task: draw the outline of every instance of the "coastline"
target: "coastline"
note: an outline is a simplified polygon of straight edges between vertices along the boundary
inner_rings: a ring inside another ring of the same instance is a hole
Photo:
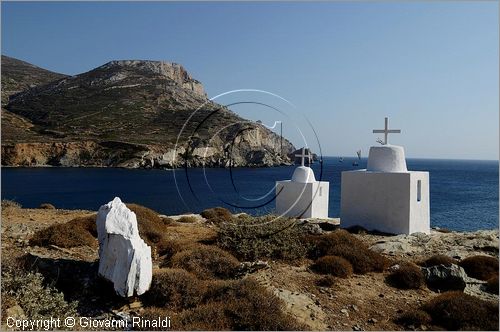
[[[426,288],[411,290],[399,290],[388,285],[386,281],[389,271],[379,273],[355,274],[346,279],[338,278],[332,287],[319,287],[314,284],[322,277],[311,271],[309,267],[313,262],[309,259],[300,259],[292,262],[277,260],[269,260],[259,263],[262,267],[248,273],[245,277],[254,279],[283,302],[285,306],[285,311],[312,330],[344,330],[358,326],[364,329],[395,330],[404,328],[395,323],[394,319],[400,310],[409,310],[436,296],[434,292]],[[62,224],[79,217],[95,215],[96,211],[84,210],[38,209],[28,209],[13,207],[2,208],[2,256],[12,258],[28,255],[31,261],[36,261],[39,269],[50,275],[58,268],[64,276],[64,269],[83,264],[94,267],[98,257],[98,249],[95,245],[66,248],[53,245],[47,247],[30,245],[30,239],[36,232],[56,224]],[[433,230],[429,235],[418,233],[410,235],[384,235],[364,233],[353,233],[354,236],[374,251],[394,262],[409,261],[418,261],[437,254],[444,254],[457,259],[462,259],[475,255],[498,257],[498,230],[481,230],[473,232],[449,232]],[[196,214],[172,216],[160,216],[164,220],[169,219],[169,233],[165,235],[172,241],[176,239],[206,242],[217,234],[217,225]],[[485,282],[471,279],[464,292],[486,301],[498,302],[498,296],[484,291]],[[131,315],[140,313],[142,304],[122,302],[102,309],[104,315],[115,315],[118,311]],[[315,225],[305,229],[317,233],[328,233]],[[153,271],[163,271],[156,260],[153,265]],[[84,305],[86,309],[92,311],[93,301]],[[183,221],[182,217],[187,217],[190,221]],[[256,262],[243,263],[252,265]]]

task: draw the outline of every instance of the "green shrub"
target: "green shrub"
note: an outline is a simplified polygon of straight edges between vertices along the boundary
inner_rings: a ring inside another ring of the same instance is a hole
[[[489,292],[495,294],[499,294],[499,279],[498,275],[496,275],[487,280],[486,289]]]
[[[201,216],[206,219],[210,222],[217,223],[224,222],[228,222],[232,220],[232,213],[228,210],[226,208],[218,207],[214,207],[216,208],[211,208],[207,209],[202,212],[201,211]]]
[[[192,216],[183,216],[178,219],[177,218],[177,222],[186,223],[195,223],[199,220],[196,217]]]
[[[42,203],[41,205],[40,203],[39,209],[55,209],[55,206],[49,203]]]
[[[89,215],[82,217],[78,217],[66,223],[52,225],[35,233],[30,240],[30,245],[35,246],[43,246],[47,247],[51,245],[54,245],[59,247],[68,248],[80,246],[84,246],[97,247],[97,240],[96,238],[97,234],[95,222],[96,215]]]
[[[449,330],[477,330],[498,331],[498,303],[485,301],[470,295],[465,294],[459,291],[446,292],[428,301],[422,308],[431,315],[433,323]]]
[[[458,264],[458,262],[454,259],[448,256],[444,255],[434,255],[419,264],[420,265],[426,267],[430,267],[438,265],[452,266],[450,265],[454,264]]]
[[[64,295],[53,288],[44,285],[44,280],[42,274],[36,273],[26,272],[20,269],[13,269],[3,266],[2,269],[2,285],[1,289],[2,305],[2,316],[5,320],[5,311],[8,305],[18,304],[22,308],[27,319],[40,319],[59,318],[63,319],[68,316],[76,316],[76,312],[77,302],[67,303],[64,299]]]
[[[493,257],[489,256],[478,255],[476,256],[472,256],[465,259],[458,264],[463,267],[468,276],[471,277],[482,280],[487,280],[492,277],[498,274],[499,267],[499,263],[498,258]]]
[[[193,274],[181,269],[162,269],[153,275],[151,286],[148,292],[143,295],[143,302],[149,306],[164,307],[177,310],[191,308],[200,304],[206,291],[206,284],[198,279]]]
[[[387,278],[387,282],[391,285],[397,288],[404,289],[417,289],[424,285],[425,279],[420,267],[412,263],[405,263],[407,262],[399,264],[399,269],[392,272]]]
[[[415,329],[415,328],[419,328],[423,325],[429,325],[432,320],[431,316],[426,312],[417,308],[416,310],[411,310],[404,313],[397,317],[395,321],[396,323],[406,327],[407,328],[411,326]]]
[[[311,267],[315,272],[323,274],[329,274],[333,276],[344,278],[351,276],[353,271],[352,266],[348,261],[341,257],[335,256],[324,256],[317,259],[316,261]]]
[[[201,279],[209,279],[216,278],[225,279],[234,278],[238,271],[240,265],[237,259],[227,252],[216,247],[203,245],[198,245],[190,249],[176,253],[171,259],[171,267],[184,269],[192,273]]]
[[[225,223],[219,224],[217,242],[218,246],[233,253],[238,259],[243,260],[252,261],[258,259],[281,259],[290,260],[302,257],[306,254],[306,249],[301,240],[302,236],[300,228],[296,224],[295,219],[278,218],[271,216],[255,217],[236,218],[230,223]]]

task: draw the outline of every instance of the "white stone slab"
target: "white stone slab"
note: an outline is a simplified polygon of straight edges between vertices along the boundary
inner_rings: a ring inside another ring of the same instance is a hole
[[[151,248],[140,238],[135,213],[126,207],[117,196],[114,200],[100,207],[96,220],[97,226],[99,245],[99,275],[113,282],[115,291],[120,295],[124,297],[129,297],[134,295],[134,291],[139,296],[148,290],[150,286],[152,278],[152,269]]]

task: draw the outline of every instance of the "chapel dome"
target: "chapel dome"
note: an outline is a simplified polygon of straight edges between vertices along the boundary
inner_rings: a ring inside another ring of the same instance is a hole
[[[391,145],[383,145],[381,146],[374,146],[370,148],[368,159],[367,171],[382,172],[407,172],[407,168],[406,164],[405,155],[403,147],[399,146]]]
[[[294,182],[305,183],[309,183],[316,182],[316,181],[313,170],[309,167],[304,166],[300,166],[295,169],[295,170],[292,177],[292,181]]]

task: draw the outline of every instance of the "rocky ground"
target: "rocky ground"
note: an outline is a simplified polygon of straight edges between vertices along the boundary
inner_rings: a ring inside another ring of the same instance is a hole
[[[306,258],[290,263],[279,261],[268,261],[261,264],[264,268],[248,273],[286,303],[286,311],[312,330],[400,330],[405,328],[394,323],[394,318],[404,311],[418,307],[437,294],[425,287],[415,290],[402,290],[389,286],[384,279],[389,272],[360,275],[355,274],[351,277],[346,279],[337,278],[333,287],[318,287],[315,282],[322,277],[308,269],[312,262]],[[36,231],[57,223],[64,223],[76,217],[96,213],[92,211],[48,209],[24,209],[12,207],[2,209],[1,240],[2,256],[11,258],[29,254],[40,259],[60,259],[83,262],[91,264],[98,259],[97,249],[86,246],[68,249],[55,246],[46,248],[29,246],[29,239]],[[420,234],[408,236],[388,236],[368,234],[355,234],[359,239],[368,244],[375,250],[395,260],[406,260],[417,261],[438,253],[460,258],[480,254],[498,257],[498,230],[465,233],[433,231],[430,235]],[[169,237],[173,239],[186,238],[201,240],[213,237],[215,233],[214,226],[204,222],[200,215],[193,215],[199,221],[190,223],[174,222]],[[96,310],[96,315],[123,315],[140,312],[141,304],[136,298],[124,303],[113,303],[109,307]],[[464,291],[487,300],[498,302],[498,296],[482,291],[481,282],[472,280]],[[92,312],[92,306],[98,306],[88,298],[86,312]]]

